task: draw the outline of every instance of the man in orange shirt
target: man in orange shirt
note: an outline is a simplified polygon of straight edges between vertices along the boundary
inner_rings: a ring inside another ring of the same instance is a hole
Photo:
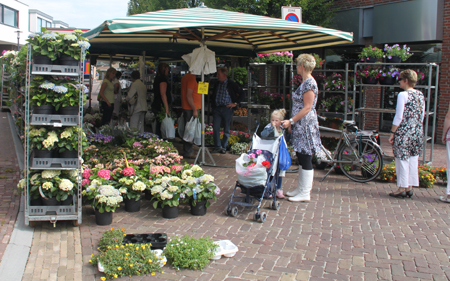
[[[201,108],[201,96],[198,92],[198,85],[195,75],[190,73],[186,73],[181,80],[181,98],[185,127],[187,122],[189,122],[192,116],[195,118],[198,117],[199,111]],[[191,143],[184,142],[183,147],[183,153],[182,155],[186,158],[195,158],[195,155],[193,153],[193,144]]]

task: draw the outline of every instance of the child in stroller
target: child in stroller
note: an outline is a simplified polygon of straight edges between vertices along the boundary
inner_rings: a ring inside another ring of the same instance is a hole
[[[278,137],[283,134],[283,131],[281,127],[281,121],[283,121],[286,113],[286,109],[277,109],[272,112],[271,117],[271,122],[265,126],[264,130],[261,133],[261,137],[264,138],[274,138]],[[285,198],[285,197],[282,190],[281,189],[282,183],[282,179],[285,175],[285,171],[280,171],[280,176],[278,177],[277,184],[277,189],[276,196],[281,199]]]

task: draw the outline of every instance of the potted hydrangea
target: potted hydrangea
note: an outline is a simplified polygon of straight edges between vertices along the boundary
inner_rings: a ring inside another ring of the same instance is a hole
[[[57,33],[44,30],[43,32],[31,33],[26,41],[31,45],[31,54],[33,58],[33,62],[36,64],[52,64],[58,58],[56,49],[57,39],[58,34]]]
[[[61,158],[78,158],[78,146],[79,134],[81,130],[82,142],[82,149],[87,148],[88,145],[85,133],[81,129],[77,127],[66,127],[59,132],[59,140],[57,144],[60,159]]]
[[[34,76],[30,83],[30,105],[33,106],[33,114],[51,114],[55,112],[55,105],[54,101],[55,97],[55,93],[53,90],[55,84],[49,81],[45,80],[43,76]]]
[[[380,58],[384,57],[383,56],[383,51],[380,49],[376,47],[372,47],[370,44],[370,46],[363,48],[359,56],[359,57],[361,60],[361,61],[370,63],[375,62]]]
[[[120,191],[115,188],[114,186],[106,184],[102,184],[100,180],[96,179],[91,181],[89,186],[82,192],[83,196],[86,196],[91,202],[92,207],[94,208],[95,212],[96,223],[99,225],[108,225],[112,223],[112,215],[123,200]]]
[[[29,133],[29,141],[33,150],[33,154],[35,158],[52,158],[56,156],[56,152],[57,144],[59,141],[57,131],[47,129],[46,127],[40,127],[31,126]]]
[[[81,30],[75,30],[70,34],[58,34],[58,39],[56,47],[59,58],[59,63],[63,65],[78,66],[79,62],[81,58],[81,51],[83,50],[86,55],[88,48],[89,50],[90,45],[87,39],[81,36],[82,32]]]
[[[184,187],[183,186],[184,180],[176,176],[166,176],[157,175],[155,179],[153,176],[152,180],[149,180],[149,184],[151,188],[151,193],[153,201],[154,201],[153,206],[156,209],[159,204],[162,208],[162,214],[164,218],[174,218],[178,217],[178,208],[179,204],[180,196],[183,192]],[[170,168],[165,167],[168,168],[170,174]]]
[[[387,45],[389,44],[385,44],[384,49],[387,62],[398,63],[402,61],[406,61],[407,59],[413,55],[413,53],[410,53],[410,47],[407,47],[407,45],[403,45],[401,48],[399,44],[395,44],[392,46]]]

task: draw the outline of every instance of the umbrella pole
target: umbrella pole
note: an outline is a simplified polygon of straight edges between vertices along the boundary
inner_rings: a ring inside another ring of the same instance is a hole
[[[211,165],[216,166],[216,164],[212,156],[209,151],[205,146],[205,126],[204,122],[205,118],[205,107],[204,94],[202,94],[201,97],[201,146],[196,157],[194,164],[196,164],[199,157],[200,152],[201,154],[200,165],[204,165],[208,163],[205,162],[205,151],[206,151],[210,158],[213,164]],[[204,27],[202,27],[202,38],[201,47],[205,46],[204,39]],[[204,67],[202,68],[201,77],[201,82],[204,82]]]

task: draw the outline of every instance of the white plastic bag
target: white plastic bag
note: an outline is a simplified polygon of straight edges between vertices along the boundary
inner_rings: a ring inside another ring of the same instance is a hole
[[[184,122],[185,122],[183,112],[180,117],[177,120],[177,128],[178,134],[182,139],[184,136],[185,125]]]
[[[194,140],[194,144],[197,145],[201,145],[202,138],[201,133],[201,123],[198,118],[196,118],[195,131]]]
[[[167,113],[165,117],[162,121],[161,126],[161,134],[163,139],[171,139],[175,138],[175,134],[174,121],[173,119],[167,116]]]
[[[247,187],[252,187],[260,185],[265,185],[267,178],[267,172],[266,167],[262,166],[262,162],[265,161],[264,155],[260,154],[255,160],[256,164],[252,167],[248,167],[251,165],[247,165],[252,161],[247,154],[248,153],[243,153],[236,161],[236,172],[238,176],[238,181],[243,185]]]
[[[195,133],[196,125],[198,122],[198,119],[193,117],[191,117],[190,121],[186,123],[184,134],[183,136],[183,140],[187,142],[191,143],[193,142],[195,137]],[[196,124],[196,119],[197,121],[197,122]]]

